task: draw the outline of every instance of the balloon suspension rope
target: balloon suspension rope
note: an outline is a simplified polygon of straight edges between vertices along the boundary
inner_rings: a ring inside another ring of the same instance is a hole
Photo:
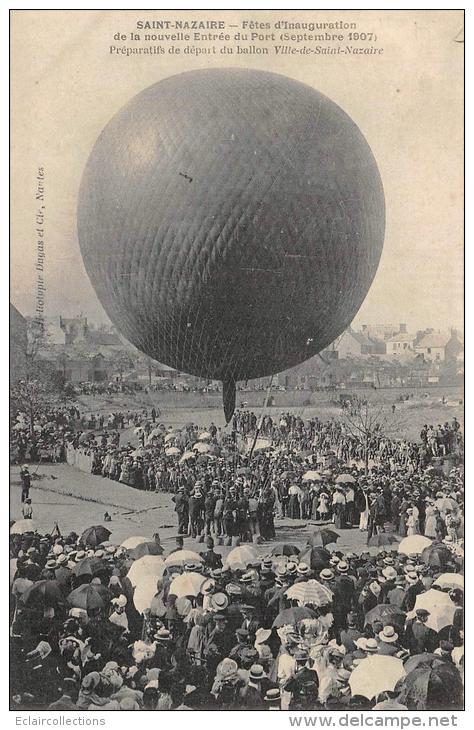
[[[252,457],[261,428],[263,424],[263,420],[265,415],[265,411],[267,410],[268,406],[273,379],[274,376],[272,375],[269,382],[266,395],[265,402],[263,408],[256,431],[252,445],[249,455],[249,462],[251,461]]]

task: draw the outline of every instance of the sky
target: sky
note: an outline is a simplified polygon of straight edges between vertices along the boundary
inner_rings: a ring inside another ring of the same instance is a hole
[[[75,316],[81,312],[97,323],[108,321],[88,279],[81,258],[76,231],[76,203],[82,171],[95,140],[114,113],[139,91],[167,76],[196,68],[229,65],[274,71],[307,83],[328,96],[345,110],[362,130],[377,160],[385,191],[387,220],[384,248],[376,278],[353,324],[406,322],[412,332],[427,326],[443,329],[463,324],[463,44],[456,42],[463,23],[462,11],[228,11],[133,11],[14,11],[12,19],[11,272],[11,300],[24,315],[34,314],[37,288],[37,206],[44,203],[44,251],[45,315]],[[356,21],[359,29],[374,32],[384,50],[383,56],[232,56],[232,63],[218,55],[198,58],[191,56],[115,56],[108,53],[115,32],[130,33],[138,19],[209,18],[237,24],[244,19],[274,22],[281,18],[291,21]],[[44,168],[45,201],[36,201],[37,170]]]

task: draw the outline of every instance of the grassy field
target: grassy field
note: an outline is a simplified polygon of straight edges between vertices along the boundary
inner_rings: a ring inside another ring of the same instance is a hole
[[[222,393],[205,394],[163,391],[149,393],[138,393],[131,396],[118,395],[108,398],[97,396],[83,396],[79,397],[80,409],[84,411],[100,411],[107,413],[117,410],[150,408],[154,405],[161,413],[159,420],[165,424],[179,427],[190,421],[204,427],[212,421],[218,426],[225,426],[222,404]],[[463,427],[463,390],[458,387],[446,388],[436,387],[422,390],[393,388],[389,389],[350,391],[378,404],[384,404],[389,412],[392,404],[396,404],[397,436],[417,441],[423,424],[435,425],[449,421],[456,416]],[[274,392],[274,405],[266,410],[271,415],[277,418],[281,411],[290,411],[308,419],[316,416],[323,420],[341,418],[341,409],[335,402],[344,391],[330,393],[303,391]],[[260,414],[265,397],[264,392],[238,391],[237,396],[237,408],[245,401],[246,407]],[[413,394],[413,398],[400,404],[398,396],[402,395]],[[441,403],[444,395],[447,404]]]

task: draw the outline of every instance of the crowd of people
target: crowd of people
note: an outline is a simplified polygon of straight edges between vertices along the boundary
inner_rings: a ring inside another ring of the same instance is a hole
[[[390,439],[378,427],[365,439],[355,437],[340,421],[306,420],[289,412],[259,420],[251,411],[238,410],[228,432],[211,423],[204,428],[191,423],[177,430],[158,423],[158,414],[143,410],[127,414],[126,427],[133,428],[133,443],[122,443],[122,421],[97,423],[99,434],[73,406],[48,410],[41,418],[41,440],[60,433],[62,457],[102,478],[113,479],[137,489],[172,493],[178,526],[175,549],[165,558],[158,534],[145,545],[117,545],[105,535],[39,534],[27,526],[32,515],[29,464],[21,466],[23,522],[10,530],[12,705],[64,710],[313,709],[443,709],[463,706],[463,574],[464,486],[460,462],[462,438],[456,418],[441,431],[424,427],[419,443]],[[308,545],[276,544],[276,519],[313,521],[319,528]],[[368,546],[358,554],[337,549],[338,531],[348,528],[362,530]],[[186,539],[197,539],[207,548],[199,554],[186,549]],[[20,415],[12,431],[17,439],[29,430]]]
[[[329,550],[323,544],[338,539],[323,528],[303,546],[279,545],[259,557],[251,546],[235,547],[224,560],[212,537],[206,538],[206,549],[199,554],[186,550],[185,537],[176,537],[176,546],[165,559],[158,534],[143,547],[127,540],[121,547],[92,533],[42,535],[32,532],[11,535],[11,673],[12,707],[67,711],[118,710],[366,710],[461,709],[463,700],[463,558],[449,541],[429,541],[423,550],[415,544],[383,547],[376,554]]]

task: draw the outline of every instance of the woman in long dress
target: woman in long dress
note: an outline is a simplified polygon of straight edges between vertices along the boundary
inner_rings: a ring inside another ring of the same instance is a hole
[[[398,534],[402,537],[407,537],[407,517],[408,519],[407,511],[410,505],[406,498],[404,498],[400,506],[400,516]]]
[[[433,539],[437,537],[436,527],[438,511],[431,500],[427,505],[425,512],[425,524],[424,535],[429,538]]]
[[[365,509],[360,513],[359,530],[361,531],[365,531],[368,529],[369,507],[367,494],[364,490],[363,495],[365,502]]]
[[[329,518],[329,496],[324,492],[322,492],[319,497],[319,501],[318,508],[319,518],[323,521],[327,521]]]
[[[407,509],[407,519],[406,524],[407,532],[407,536],[415,535],[419,534],[417,517],[412,507]]]

